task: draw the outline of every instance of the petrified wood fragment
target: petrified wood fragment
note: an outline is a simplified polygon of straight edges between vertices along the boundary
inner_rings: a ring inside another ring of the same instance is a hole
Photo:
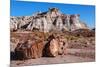
[[[17,55],[15,55],[17,59],[22,59],[20,60],[25,59],[27,59],[38,58],[42,56],[43,46],[44,46],[43,41],[37,40],[39,41],[27,41],[22,43],[18,43],[17,47],[15,49],[15,54]]]

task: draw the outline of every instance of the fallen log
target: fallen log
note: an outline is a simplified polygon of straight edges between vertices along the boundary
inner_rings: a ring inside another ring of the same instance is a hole
[[[66,42],[59,42],[59,49],[58,54],[61,55],[66,55],[67,53],[66,49],[67,50],[68,43]]]
[[[43,55],[49,57],[54,57],[58,55],[58,49],[59,47],[58,42],[54,37],[52,34],[49,39],[48,37],[49,40],[46,44],[44,48]]]
[[[15,55],[17,59],[22,59],[20,60],[24,59],[22,60],[27,59],[38,58],[42,56],[43,46],[44,46],[43,41],[37,40],[39,41],[27,41],[22,43],[18,43],[17,47],[15,49]]]
[[[68,43],[67,39],[63,38],[65,37],[58,36],[60,37],[57,37],[59,45],[58,54],[61,55],[66,55],[67,53],[66,49],[67,50]]]

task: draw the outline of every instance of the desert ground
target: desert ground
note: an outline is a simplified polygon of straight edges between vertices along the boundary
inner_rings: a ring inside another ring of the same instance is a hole
[[[23,66],[38,65],[50,64],[54,64],[69,63],[74,63],[89,62],[94,62],[95,60],[95,36],[86,37],[82,36],[75,36],[70,34],[70,35],[67,33],[61,33],[57,34],[56,32],[56,36],[57,35],[63,36],[66,40],[67,38],[67,44],[68,42],[67,48],[65,52],[67,54],[63,55],[59,55],[55,57],[42,57],[34,59],[20,60],[16,60],[13,58],[13,54],[14,50],[16,47],[18,42],[24,40],[29,39],[33,40],[36,39],[40,39],[46,41],[46,39],[52,34],[50,33],[45,33],[45,34],[41,32],[36,32],[37,31],[33,32],[23,32],[25,33],[21,32],[11,32],[11,40],[10,38],[11,44],[10,42],[11,46],[10,44],[11,50],[10,49],[11,55],[11,65],[12,67]]]

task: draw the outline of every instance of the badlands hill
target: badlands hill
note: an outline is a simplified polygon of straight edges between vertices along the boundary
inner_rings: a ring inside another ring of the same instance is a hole
[[[44,32],[57,31],[73,31],[79,29],[89,29],[86,24],[81,21],[80,16],[79,14],[69,15],[61,13],[59,9],[57,8],[48,8],[50,9],[46,12],[38,12],[31,16],[19,16],[21,17],[11,16],[10,19],[10,25],[11,31],[32,31],[36,30]]]

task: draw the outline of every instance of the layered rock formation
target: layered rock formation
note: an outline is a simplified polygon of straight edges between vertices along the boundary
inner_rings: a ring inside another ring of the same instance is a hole
[[[28,31],[26,30],[31,31],[38,30],[43,32],[58,31],[63,31],[63,30],[67,31],[71,31],[79,29],[88,29],[87,25],[86,24],[81,22],[80,19],[80,15],[79,14],[71,15],[67,15],[63,14],[58,10],[60,9],[54,8],[48,8],[50,9],[46,12],[39,12],[37,13],[32,16],[25,16],[17,17],[13,17],[9,18],[12,19],[10,21],[10,25],[11,31],[20,31],[18,30],[24,31]]]

